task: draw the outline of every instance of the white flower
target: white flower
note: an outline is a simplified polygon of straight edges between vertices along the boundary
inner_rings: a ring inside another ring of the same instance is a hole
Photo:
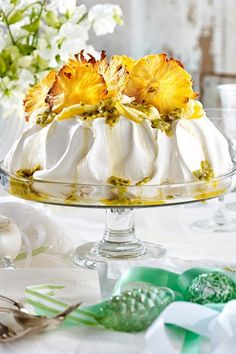
[[[19,118],[23,117],[24,115],[23,103],[24,95],[22,90],[17,89],[13,89],[10,93],[11,94],[7,95],[1,94],[0,97],[1,105],[0,103],[1,114],[1,118],[7,118],[14,114],[15,114],[19,115]]]
[[[74,13],[74,12],[76,8],[76,0],[54,0],[46,6],[46,9],[49,11],[53,11],[58,10],[61,14],[65,14],[69,13],[70,14]]]
[[[1,117],[4,118],[10,117],[14,113],[20,116],[18,117],[23,117],[23,111],[24,113],[23,104],[23,100],[25,95],[25,91],[28,89],[29,85],[35,83],[35,79],[33,74],[29,70],[25,69],[21,69],[18,74],[18,79],[14,81],[5,76],[5,77],[1,79],[1,83],[7,88],[7,92],[0,91],[0,106],[3,107],[1,114]]]
[[[89,53],[97,58],[99,57],[99,53],[88,43],[89,37],[89,31],[92,25],[96,34],[101,35],[113,32],[117,23],[121,24],[121,20],[122,12],[119,6],[112,4],[94,5],[88,13],[85,5],[77,6],[77,0],[47,0],[43,15],[40,21],[39,31],[36,34],[36,41],[32,42],[30,36],[27,43],[36,45],[36,49],[28,52],[28,48],[23,46],[26,44],[25,38],[28,34],[27,29],[22,28],[23,25],[31,23],[30,15],[35,5],[38,12],[40,1],[24,0],[19,0],[13,3],[9,0],[0,0],[0,9],[4,11],[6,15],[11,11],[13,18],[11,25],[11,29],[13,36],[12,40],[5,23],[1,20],[0,29],[0,53],[4,50],[9,54],[9,62],[14,65],[9,65],[3,78],[0,78],[0,117],[10,117],[12,114],[23,115],[23,107],[22,103],[25,93],[29,86],[35,83],[35,80],[45,76],[47,70],[62,64],[75,54],[84,49],[84,54]],[[50,21],[45,21],[44,14],[48,11],[52,11],[58,21],[58,25],[53,26],[48,24]],[[25,12],[18,14],[14,12],[23,10],[30,5]],[[14,81],[12,77],[16,78]]]
[[[90,27],[90,24],[86,19],[79,24],[68,22],[62,25],[58,33],[58,35],[57,42],[61,44],[58,48],[58,55],[60,56],[60,60],[63,62],[67,61],[69,57],[73,56],[76,52],[77,53],[86,47],[86,43],[89,38],[88,32]]]
[[[79,5],[81,6],[77,6],[76,9],[73,14],[70,20],[71,21],[75,23],[78,23],[79,19],[80,21],[86,13],[87,12],[86,7],[85,5]]]
[[[59,51],[58,43],[61,39],[56,29],[43,25],[42,26],[40,36],[38,40],[37,48],[33,53],[34,57],[38,56],[43,59],[47,61],[49,67],[54,68],[58,66],[57,57],[59,54],[60,49]]]
[[[0,27],[0,39],[1,37],[0,44],[0,52],[7,46],[10,44],[9,38],[6,33],[5,29],[4,29]]]
[[[29,70],[25,69],[21,69],[20,71],[18,80],[15,81],[16,86],[19,86],[20,88],[27,89],[30,84],[34,84],[35,83],[35,79],[34,76]]]
[[[23,56],[18,59],[18,65],[23,68],[31,67],[29,66],[31,65],[34,58],[33,55],[25,55],[27,56]]]
[[[58,47],[56,43],[51,43],[53,44],[49,47],[42,50],[35,50],[34,53],[35,56],[39,55],[40,57],[48,62],[48,66],[51,68],[55,68],[58,67],[57,56],[58,54],[59,56],[59,51]]]
[[[100,57],[101,53],[95,50],[93,46],[91,45],[86,45],[86,47],[84,47],[84,52],[85,58],[87,53],[92,55],[93,56],[98,60],[100,59]]]
[[[4,0],[0,0],[0,9],[4,11],[5,15],[6,14],[13,8],[13,4],[12,6],[9,1]]]
[[[85,23],[84,25],[83,21],[81,24],[76,24],[69,22],[64,23],[61,27],[59,31],[59,37],[60,37],[68,39],[74,39],[78,38],[84,41],[87,41],[89,37],[88,32],[90,26],[88,22],[84,21]]]
[[[57,9],[52,6],[52,3],[45,8],[50,12],[54,14],[54,15],[57,19],[59,24],[67,23],[69,23],[68,22],[77,24],[81,21],[85,19],[87,17],[87,13],[86,6],[84,5],[76,6],[72,6],[65,11],[66,9],[65,7]],[[69,0],[67,5],[71,5],[70,0]],[[56,1],[56,5],[58,5],[61,3]]]
[[[108,4],[99,4],[94,6],[89,10],[88,17],[89,20],[92,24],[95,32],[97,36],[104,35],[108,33],[113,33],[115,28],[118,23],[121,24],[122,22],[121,18],[122,14],[122,10],[121,9],[118,5]]]
[[[47,44],[53,44],[54,38],[58,36],[58,30],[52,27],[50,27],[42,23],[40,27],[38,42],[37,46],[39,49],[40,45],[39,43],[41,39],[46,40]]]
[[[79,39],[70,39],[63,41],[59,52],[61,61],[64,62],[66,61],[75,54],[80,52],[80,51],[86,47],[86,43],[78,38]]]
[[[86,11],[87,13],[86,6],[84,5],[80,5],[75,8],[73,12],[70,16],[69,21],[73,23],[78,23],[83,17],[84,15],[85,17]],[[83,21],[84,23],[84,20]]]

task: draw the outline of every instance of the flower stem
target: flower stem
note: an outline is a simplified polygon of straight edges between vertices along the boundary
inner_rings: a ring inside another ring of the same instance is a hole
[[[36,1],[26,6],[23,10],[24,11],[25,11],[29,8],[37,4],[41,6],[42,6],[41,2],[40,1]]]
[[[39,13],[38,17],[36,21],[40,21],[40,18],[41,20],[43,10],[46,3],[46,1],[45,0],[41,3],[40,1],[39,3],[41,7]],[[36,45],[38,40],[37,35],[39,30],[37,29],[38,30],[34,33],[32,41],[32,45],[34,46]],[[37,1],[36,3],[38,3]]]
[[[81,16],[81,17],[77,22],[77,24],[79,24],[85,19],[88,17],[88,12],[85,13],[85,14]]]
[[[2,10],[1,10],[5,23],[11,39],[12,44],[15,45],[16,43],[11,31],[9,21],[8,23],[8,19],[4,11]]]

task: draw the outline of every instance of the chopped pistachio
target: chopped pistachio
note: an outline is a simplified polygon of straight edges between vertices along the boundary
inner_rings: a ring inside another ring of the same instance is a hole
[[[73,192],[72,192],[66,197],[65,201],[68,202],[72,202],[77,200],[78,199],[77,194],[77,192],[75,191]]]
[[[129,186],[131,184],[130,180],[123,178],[115,176],[112,176],[108,178],[107,182],[112,185],[117,186]]]
[[[157,120],[153,120],[151,123],[152,128],[161,130],[161,131],[166,133],[168,135],[167,133],[172,131],[171,130],[172,124],[169,122],[165,122],[164,120],[160,119],[155,119]]]
[[[172,136],[172,125],[174,121],[181,118],[183,113],[181,109],[177,109],[167,114],[160,114],[154,106],[149,104],[141,103],[134,102],[121,104],[120,102],[113,98],[110,98],[100,102],[91,109],[87,110],[80,114],[80,119],[83,121],[92,121],[98,118],[105,118],[105,123],[112,127],[116,125],[119,121],[121,115],[137,123],[142,123],[145,119],[149,121],[153,129],[158,129],[165,133],[168,136]],[[46,110],[38,119],[39,124],[44,125],[50,123],[55,117],[51,115]]]
[[[116,103],[113,99],[110,99],[100,102],[95,110],[89,112],[85,112],[81,115],[81,119],[84,120],[93,120],[97,118],[103,117],[107,119],[105,121],[107,125],[113,126],[117,123],[119,119],[119,115],[117,110],[116,107]]]
[[[51,123],[54,119],[56,115],[56,113],[53,113],[50,109],[46,109],[44,112],[40,113],[37,115],[36,124],[38,124],[43,127]]]
[[[180,119],[182,115],[182,110],[178,109],[175,110],[167,114],[163,114],[161,115],[161,119],[165,121],[166,122],[168,122]]]
[[[210,164],[206,159],[205,161],[201,161],[201,168],[195,171],[193,171],[193,175],[199,180],[204,180],[209,182],[213,177],[214,179],[214,171],[211,166]]]
[[[83,103],[79,104],[86,108],[84,112],[79,114],[82,121],[92,121],[98,118],[105,118],[105,123],[112,127],[116,125],[119,121],[120,115],[122,115],[128,119],[133,121],[137,123],[142,123],[145,119],[149,121],[153,129],[158,129],[165,133],[168,136],[172,136],[172,126],[173,122],[177,120],[182,118],[183,113],[183,109],[177,109],[173,111],[166,114],[160,114],[157,109],[153,105],[142,103],[133,102],[121,104],[120,102],[113,98],[110,98],[100,102],[96,105],[91,108],[90,104],[89,108]],[[47,108],[44,112],[38,114],[37,118],[36,123],[39,124],[43,127],[51,123],[57,115]]]
[[[150,113],[151,107],[152,107],[151,105],[147,105],[134,102],[129,103],[125,104],[128,107],[136,109],[142,112],[148,116]]]
[[[41,170],[41,166],[38,164],[33,167],[34,168],[29,169],[25,168],[26,169],[21,169],[17,171],[16,172],[16,176],[19,177],[24,177],[29,178],[33,176],[34,172],[39,171],[37,170]]]
[[[119,117],[107,117],[105,123],[106,121],[106,124],[110,125],[112,127],[118,123],[119,119]]]
[[[146,177],[136,183],[136,186],[141,186],[147,183],[151,180],[151,177]]]

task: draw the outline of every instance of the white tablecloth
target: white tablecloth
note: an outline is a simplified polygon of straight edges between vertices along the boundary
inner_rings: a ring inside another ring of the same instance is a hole
[[[183,269],[189,266],[202,264],[227,265],[235,266],[236,262],[235,252],[236,248],[236,232],[224,233],[202,233],[191,230],[191,225],[194,221],[209,217],[213,214],[216,201],[210,201],[205,205],[201,204],[190,207],[182,206],[139,209],[135,211],[137,232],[143,240],[161,244],[168,248],[168,256],[160,261],[152,262],[153,266],[167,265]],[[0,353],[48,354],[69,353],[97,354],[124,353],[129,354],[134,353],[148,354],[144,341],[144,334],[127,334],[108,331],[98,328],[92,328],[78,327],[67,331],[61,330],[22,340],[17,343],[0,346]],[[32,258],[31,268],[48,268],[48,272],[55,278],[65,269],[76,268],[71,261],[70,256],[76,246],[85,242],[99,240],[102,236],[105,217],[105,210],[64,207],[37,206],[56,222],[62,232],[59,240],[55,234],[53,247],[49,249],[44,253]],[[103,294],[109,290],[109,283],[102,272],[100,279]],[[114,263],[108,273],[110,277],[118,277],[120,270],[116,273]],[[227,196],[226,202],[236,201],[236,193]],[[119,269],[123,270],[134,263],[126,263],[124,267],[119,264]],[[1,201],[10,200],[1,192]],[[230,215],[236,217],[236,213],[231,211]],[[35,278],[40,271],[35,269]],[[98,280],[96,286],[99,287]]]

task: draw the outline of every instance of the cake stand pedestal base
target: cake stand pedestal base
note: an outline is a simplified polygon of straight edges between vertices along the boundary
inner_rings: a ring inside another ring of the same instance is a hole
[[[104,235],[102,240],[96,243],[87,243],[78,247],[73,254],[72,257],[74,263],[85,268],[96,269],[96,262],[105,262],[115,260],[124,260],[137,258],[138,260],[145,259],[159,258],[166,253],[166,249],[159,245],[144,242],[140,241],[136,234],[134,220],[133,209],[120,208],[106,209],[106,222]]]
[[[97,263],[100,262],[118,261],[122,260],[130,260],[128,259],[136,260],[134,259],[140,260],[155,259],[160,258],[166,254],[166,249],[160,245],[149,243],[144,243],[144,245],[146,252],[139,256],[135,256],[121,255],[114,257],[106,257],[99,254],[96,249],[97,247],[97,243],[90,242],[92,243],[87,243],[77,247],[72,256],[72,259],[75,264],[81,267],[88,269],[97,269]]]

